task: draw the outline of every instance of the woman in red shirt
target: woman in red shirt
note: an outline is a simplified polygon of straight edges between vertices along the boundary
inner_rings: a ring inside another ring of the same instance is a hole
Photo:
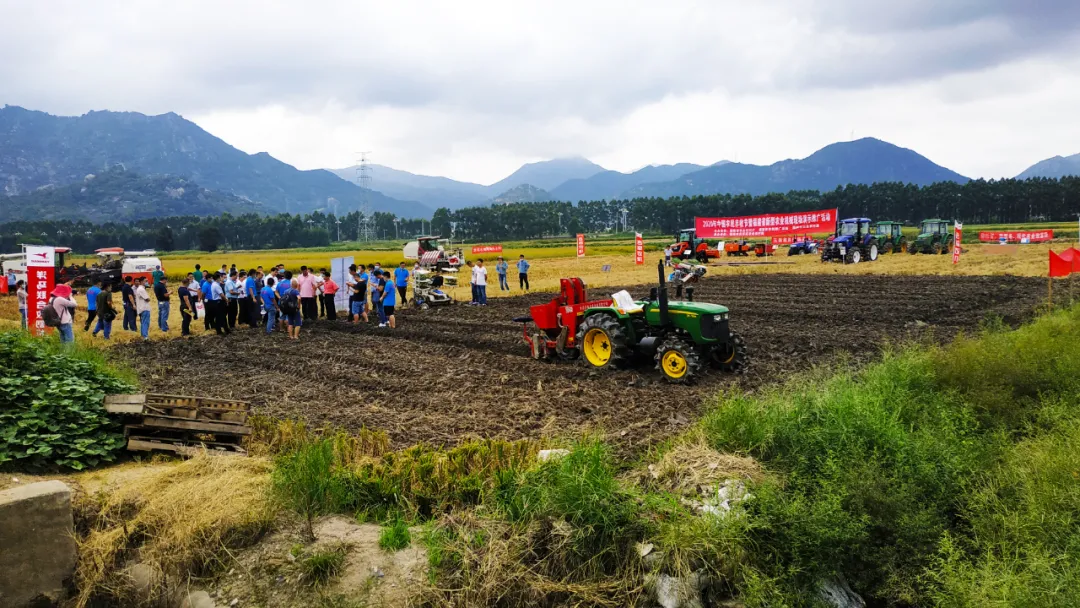
[[[340,287],[331,279],[329,272],[323,272],[322,296],[326,313],[327,320],[336,320],[336,311],[334,301],[336,293]]]

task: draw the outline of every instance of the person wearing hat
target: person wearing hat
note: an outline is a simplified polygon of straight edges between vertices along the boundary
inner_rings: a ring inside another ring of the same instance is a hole
[[[73,311],[77,308],[77,304],[72,297],[72,289],[68,284],[61,283],[55,287],[51,294],[51,298],[48,305],[53,306],[59,317],[60,323],[58,330],[61,342],[65,344],[70,344],[74,342],[73,323]]]

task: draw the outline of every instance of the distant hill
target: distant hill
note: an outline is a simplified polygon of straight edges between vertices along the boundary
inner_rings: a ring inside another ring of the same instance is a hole
[[[359,187],[324,170],[301,171],[264,153],[246,154],[174,113],[152,116],[131,112],[93,112],[77,117],[59,117],[14,106],[6,106],[0,110],[0,192],[9,196],[30,192],[42,186],[59,186],[80,181],[87,174],[101,172],[116,164],[145,175],[167,175],[182,176],[209,188],[261,203],[268,212],[304,212],[326,207],[328,197],[339,200],[341,212],[355,209],[360,205],[362,192]],[[374,210],[392,212],[405,217],[430,217],[433,210],[417,202],[397,200],[378,192],[371,192],[370,202]]]
[[[940,181],[968,182],[968,178],[936,164],[915,152],[874,138],[865,138],[854,141],[837,143],[824,147],[805,159],[780,161],[768,166],[733,163],[713,166],[684,175],[672,181],[643,184],[625,191],[619,198],[628,198],[654,196],[663,197],[725,193],[746,193],[756,195],[794,190],[812,190],[827,191],[848,183],[865,184],[890,181],[926,185]]]
[[[173,176],[144,177],[118,166],[99,174],[86,175],[81,181],[61,186],[44,186],[30,193],[8,197],[0,196],[0,223],[18,220],[73,220],[125,222],[164,216],[195,216],[216,215],[226,212],[235,214],[267,212],[262,205],[234,196],[203,188],[194,182]]]
[[[433,209],[444,207],[455,209],[486,204],[489,198],[488,187],[478,184],[459,181],[444,177],[419,175],[385,166],[371,164],[371,188],[396,199],[417,201]],[[356,183],[358,167],[353,166],[342,169],[329,170],[340,178]]]
[[[631,173],[623,173],[610,170],[606,170],[586,178],[570,179],[550,191],[554,200],[575,202],[579,201],[608,200],[613,199],[633,187],[647,183],[673,180],[683,175],[703,169],[705,166],[689,163],[681,163],[672,165],[648,166]],[[721,165],[728,161],[721,161]]]
[[[1054,178],[1060,178],[1066,176],[1080,176],[1080,153],[1065,157],[1057,156],[1041,161],[1033,165],[1018,175],[1016,179],[1023,179],[1039,177]]]
[[[550,194],[544,190],[529,184],[522,184],[502,193],[491,200],[492,203],[498,204],[519,203],[542,202],[553,200]]]
[[[528,184],[544,190],[551,190],[569,180],[586,178],[606,170],[604,168],[582,157],[573,157],[530,163],[524,165],[509,176],[489,186],[487,190],[490,197],[496,196],[510,189],[524,184]]]

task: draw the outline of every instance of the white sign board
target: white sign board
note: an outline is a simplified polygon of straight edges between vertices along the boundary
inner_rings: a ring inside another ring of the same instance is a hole
[[[341,315],[343,310],[346,317],[349,313],[349,298],[350,292],[345,283],[352,280],[348,269],[354,262],[354,256],[339,258],[332,258],[331,263],[331,278],[337,284],[339,289],[334,296],[335,308]]]
[[[33,246],[25,246],[26,258],[26,265],[29,267],[43,267],[52,268],[55,264],[55,248],[51,247]]]

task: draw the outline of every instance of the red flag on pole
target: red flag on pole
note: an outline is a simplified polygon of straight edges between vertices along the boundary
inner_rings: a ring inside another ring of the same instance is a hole
[[[644,258],[643,237],[641,233],[635,233],[635,265],[644,265]]]
[[[1070,248],[1057,255],[1060,256],[1059,257],[1072,265],[1073,272],[1080,272],[1080,251],[1075,248]]]
[[[1074,263],[1064,259],[1050,250],[1049,253],[1049,277],[1059,277],[1068,276],[1074,269]]]

